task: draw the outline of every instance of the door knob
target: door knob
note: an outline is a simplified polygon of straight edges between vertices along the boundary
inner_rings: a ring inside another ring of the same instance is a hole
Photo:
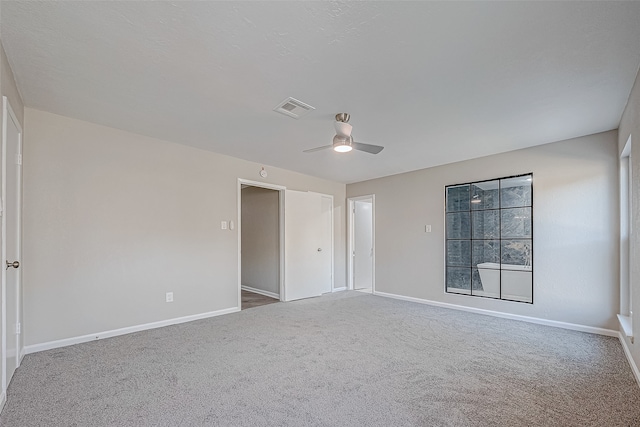
[[[6,264],[6,269],[8,270],[9,267],[12,267],[18,269],[20,265],[19,261],[9,262],[7,259]]]
[[[320,252],[322,251],[322,248],[318,248],[317,251]]]

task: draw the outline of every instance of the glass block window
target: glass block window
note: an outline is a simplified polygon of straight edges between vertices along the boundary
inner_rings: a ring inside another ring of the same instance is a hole
[[[446,263],[445,292],[529,303],[533,303],[533,198],[532,173],[528,174],[470,183],[445,186],[445,257]]]

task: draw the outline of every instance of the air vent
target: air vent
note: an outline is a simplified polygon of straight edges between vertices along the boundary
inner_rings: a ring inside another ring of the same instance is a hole
[[[315,108],[298,100],[294,98],[289,97],[282,102],[274,108],[274,111],[296,119],[297,119],[309,113],[310,111],[315,110]]]

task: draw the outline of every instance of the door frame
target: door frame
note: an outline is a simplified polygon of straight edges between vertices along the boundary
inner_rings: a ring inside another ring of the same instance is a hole
[[[372,261],[372,294],[376,294],[375,261],[376,256],[375,229],[375,211],[375,194],[347,198],[349,211],[348,218],[348,281],[347,285],[349,290],[354,290],[354,272],[355,274],[354,265],[355,233],[355,202],[360,201],[371,200],[372,206],[372,244],[373,248]]]
[[[1,247],[2,259],[6,259],[7,247],[6,201],[7,189],[7,130],[9,118],[13,121],[18,131],[18,142],[17,153],[20,157],[19,163],[16,158],[16,183],[17,189],[16,223],[17,227],[16,250],[20,263],[22,259],[21,211],[22,195],[22,154],[23,130],[6,96],[2,96],[3,109],[2,132],[2,176],[0,213],[1,217]],[[7,309],[7,282],[6,269],[2,267],[1,284],[2,336],[1,340],[2,370],[2,387],[1,392],[2,396],[6,396],[7,382],[6,354],[7,350],[7,329],[9,325],[6,313]],[[16,272],[16,317],[14,325],[19,323],[21,312],[20,307],[22,288],[22,269],[18,268]],[[20,365],[23,350],[20,346],[20,340],[21,334],[16,334],[16,370]]]
[[[238,309],[241,309],[242,264],[241,241],[241,225],[242,209],[241,204],[242,186],[244,185],[263,188],[278,191],[279,197],[279,272],[278,278],[279,282],[279,297],[280,301],[286,301],[285,296],[286,289],[284,280],[285,264],[285,225],[284,221],[285,209],[285,199],[286,187],[278,185],[238,178],[237,187],[237,221],[238,253]]]

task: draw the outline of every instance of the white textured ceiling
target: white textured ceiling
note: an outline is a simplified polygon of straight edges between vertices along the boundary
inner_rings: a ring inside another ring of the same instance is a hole
[[[342,182],[353,182],[609,130],[617,127],[640,63],[640,2],[345,2],[2,2],[2,39],[26,106]],[[302,150],[330,143],[334,134],[332,118],[338,112],[350,112],[355,140],[387,147],[377,156],[359,152],[339,154],[329,150],[305,155]],[[297,121],[271,110],[289,95],[314,106],[316,110]]]

